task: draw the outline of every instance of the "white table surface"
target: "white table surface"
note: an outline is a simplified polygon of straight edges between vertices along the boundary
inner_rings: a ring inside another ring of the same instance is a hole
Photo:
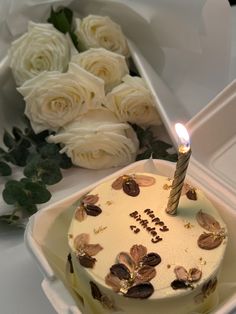
[[[0,231],[0,250],[1,254],[0,263],[0,314],[54,314],[56,313],[45,296],[41,289],[41,284],[43,277],[38,268],[27,251],[23,241],[23,230],[12,230],[1,228]],[[236,5],[232,10],[233,19],[232,32],[232,66],[235,70],[236,64]],[[108,174],[107,170],[96,174],[96,179],[100,178]]]

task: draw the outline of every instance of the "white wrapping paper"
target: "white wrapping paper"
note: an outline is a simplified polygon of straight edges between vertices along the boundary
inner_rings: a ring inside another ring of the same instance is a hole
[[[125,33],[135,44],[153,68],[161,77],[171,89],[175,97],[186,110],[189,118],[193,116],[227,85],[235,74],[230,67],[231,61],[231,22],[230,7],[227,0],[152,0],[145,1],[139,0],[66,0],[62,1],[54,0],[1,0],[0,21],[0,60],[5,56],[11,41],[26,31],[28,20],[41,21],[46,21],[52,5],[56,7],[61,5],[70,7],[82,16],[93,14],[108,15],[122,26]],[[0,103],[1,107],[8,104]]]

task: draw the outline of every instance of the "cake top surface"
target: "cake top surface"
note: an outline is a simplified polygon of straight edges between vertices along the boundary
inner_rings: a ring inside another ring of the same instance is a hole
[[[68,234],[70,248],[78,255],[78,261],[95,280],[105,287],[111,286],[115,291],[114,282],[114,276],[122,278],[128,270],[130,278],[136,277],[135,281],[150,281],[155,290],[151,298],[163,298],[180,294],[190,293],[188,287],[193,287],[213,277],[223,259],[227,241],[225,224],[215,208],[201,191],[185,184],[181,196],[176,217],[169,215],[165,212],[171,186],[171,180],[165,177],[147,173],[132,173],[120,177],[111,179],[99,185],[87,194],[82,196],[76,205],[77,207]],[[187,289],[178,289],[178,284],[185,284]],[[123,286],[120,291],[128,289]],[[126,264],[124,268],[121,264]]]

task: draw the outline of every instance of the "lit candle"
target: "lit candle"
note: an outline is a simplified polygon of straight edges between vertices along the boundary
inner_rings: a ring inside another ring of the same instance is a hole
[[[191,154],[190,143],[189,135],[186,129],[182,124],[178,123],[175,125],[175,129],[177,133],[180,143],[180,144],[178,148],[178,160],[176,166],[176,168],[169,198],[168,204],[167,205],[166,212],[171,215],[176,215],[180,197],[186,174]]]

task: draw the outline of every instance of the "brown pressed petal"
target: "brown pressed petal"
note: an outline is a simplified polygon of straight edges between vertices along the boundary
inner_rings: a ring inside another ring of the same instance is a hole
[[[206,213],[205,213],[201,210],[197,213],[196,217],[198,222],[200,226],[206,230],[211,232],[215,232],[220,231],[221,227],[218,221],[212,216]]]
[[[189,189],[191,190],[187,191],[186,195],[188,199],[196,201],[194,200],[197,200],[197,194],[195,190],[196,189]]]
[[[100,290],[96,284],[94,282],[90,281],[89,283],[90,285],[92,297],[97,300],[101,301],[102,295],[102,294]]]
[[[122,280],[122,279],[129,280],[131,276],[130,272],[126,265],[120,263],[112,265],[111,269],[110,267],[110,272],[114,275],[118,277],[118,278]]]
[[[189,285],[184,281],[177,279],[171,282],[171,286],[174,290],[181,289],[186,289],[190,287],[190,285]]]
[[[123,176],[121,176],[117,178],[112,184],[113,185],[111,185],[113,189],[118,190],[122,189],[123,182],[124,180]]]
[[[200,280],[202,275],[202,271],[197,268],[192,268],[189,270],[188,281],[192,282],[196,282]]]
[[[75,219],[79,221],[80,222],[86,219],[87,215],[83,205],[79,206],[81,207],[78,207],[75,213]]]
[[[137,265],[147,253],[147,248],[145,246],[141,245],[133,245],[130,250],[130,254],[133,259],[134,260]]]
[[[129,288],[126,294],[124,294],[125,297],[134,298],[145,299],[149,297],[153,294],[154,290],[154,289],[151,283],[141,283],[139,284],[138,284]]]
[[[184,267],[180,266],[176,266],[174,269],[174,273],[175,273],[177,279],[181,281],[187,281],[188,279],[188,273],[186,269]]]
[[[122,252],[118,254],[117,258],[117,262],[122,264],[126,265],[130,272],[132,272],[133,271],[135,267],[135,263],[133,259],[131,257],[127,252]]]
[[[83,233],[78,235],[77,235],[74,240],[74,245],[77,251],[78,250],[83,249],[85,245],[89,243],[89,234]]]
[[[84,247],[84,252],[88,255],[93,256],[99,253],[103,248],[100,244],[86,244]]]
[[[113,291],[118,292],[120,291],[121,287],[121,280],[116,276],[110,273],[105,277],[105,282],[108,286],[112,287]]]
[[[222,243],[223,239],[221,236],[215,236],[214,234],[210,233],[202,233],[198,239],[198,246],[203,249],[208,250],[210,250],[216,248]]]
[[[100,302],[102,303],[103,307],[104,307],[111,310],[111,309],[116,310],[114,304],[110,298],[106,295],[102,295]]]
[[[86,204],[93,204],[93,205],[97,203],[99,199],[98,195],[96,193],[95,195],[89,194],[90,195],[86,195],[82,200],[83,203]]]
[[[154,177],[143,175],[135,175],[134,179],[139,186],[144,187],[148,187],[154,185],[156,181]]]
[[[161,261],[161,257],[156,253],[151,252],[151,253],[146,254],[142,259],[142,263],[146,265],[153,266],[157,266]]]
[[[85,210],[87,214],[88,215],[93,216],[97,216],[101,214],[102,213],[102,209],[99,207],[95,205],[91,204],[86,204],[85,206]]]
[[[145,265],[141,267],[136,274],[135,281],[136,283],[147,282],[151,281],[156,275],[156,271],[154,267],[146,265]]]
[[[84,255],[78,255],[77,257],[79,261],[80,265],[86,268],[93,268],[95,264],[96,260],[96,259],[86,254]]]
[[[134,197],[138,196],[140,192],[139,186],[136,182],[135,180],[129,178],[129,179],[124,180],[124,181],[122,185],[123,191],[128,195]]]

